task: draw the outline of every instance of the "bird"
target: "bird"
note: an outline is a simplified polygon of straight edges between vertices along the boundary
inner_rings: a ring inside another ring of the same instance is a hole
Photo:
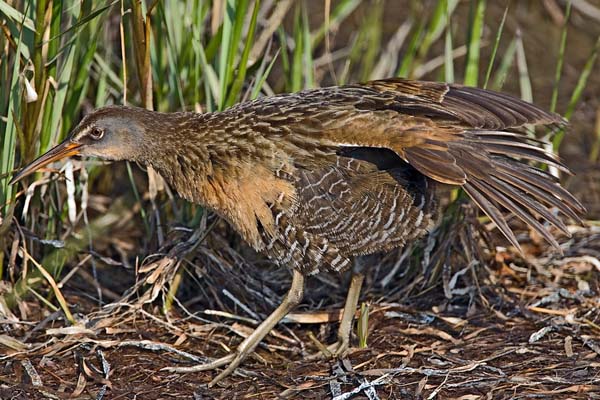
[[[180,196],[214,211],[228,222],[253,249],[268,256],[273,262],[292,271],[291,287],[279,306],[231,354],[192,368],[196,372],[226,367],[211,381],[212,386],[234,371],[286,314],[303,300],[305,278],[323,271],[341,272],[350,268],[354,257],[399,248],[426,235],[435,225],[439,211],[439,186],[450,185],[461,188],[495,225],[511,244],[520,249],[519,244],[507,221],[508,213],[518,217],[556,248],[560,246],[549,230],[549,224],[568,235],[564,217],[581,223],[585,208],[542,164],[569,173],[567,166],[531,133],[531,127],[561,128],[566,122],[563,118],[508,94],[456,84],[391,78],[356,84],[320,88],[259,98],[238,104],[223,111],[206,113],[183,112],[165,113],[127,106],[106,106],[86,115],[65,140],[14,175],[12,184],[55,160],[76,155],[113,160],[127,160],[153,167]],[[336,341],[328,349],[337,357],[348,350],[352,324],[364,276],[358,271],[352,277]]]

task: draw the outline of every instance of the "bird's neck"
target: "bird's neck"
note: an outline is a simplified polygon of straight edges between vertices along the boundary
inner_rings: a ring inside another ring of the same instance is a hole
[[[164,113],[152,112],[151,117],[144,120],[145,138],[144,149],[140,153],[138,161],[142,164],[150,165],[158,171],[169,181],[177,174],[189,174],[192,169],[200,173],[207,171],[211,168],[211,157],[208,147],[209,131],[202,114],[190,113]]]
[[[139,162],[146,165],[150,165],[159,172],[171,186],[184,197],[203,202],[196,191],[205,183],[226,171],[229,176],[234,176],[237,170],[252,156],[249,152],[252,147],[247,145],[242,137],[236,137],[236,131],[235,122],[215,113],[200,114],[196,113],[152,113],[151,118],[145,118],[144,125],[146,132],[145,148],[140,154]]]

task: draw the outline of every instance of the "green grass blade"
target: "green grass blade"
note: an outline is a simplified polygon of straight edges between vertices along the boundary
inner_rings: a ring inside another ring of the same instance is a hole
[[[304,76],[305,80],[303,88],[313,88],[315,85],[314,72],[311,37],[310,30],[307,6],[306,3],[303,3],[302,10],[302,34],[303,52]]]
[[[303,67],[303,57],[304,51],[302,19],[300,13],[299,8],[296,8],[296,13],[294,23],[294,37],[295,47],[292,55],[291,76],[291,91],[295,92],[301,90],[303,85],[302,84],[304,72]]]
[[[248,0],[227,0],[225,6],[225,11],[223,25],[223,33],[221,45],[221,51],[219,59],[219,70],[220,88],[218,101],[220,111],[225,107],[228,89],[233,77],[234,65],[240,38],[248,5]]]
[[[48,150],[50,145],[56,144],[60,138],[59,124],[61,120],[62,112],[56,112],[56,110],[62,110],[66,100],[69,87],[69,83],[74,65],[75,57],[78,50],[78,44],[74,43],[68,53],[62,69],[57,78],[57,88],[54,94],[54,100],[52,106],[53,111],[50,122],[49,129],[50,135],[48,135],[49,142],[43,141],[40,146],[43,153]]]
[[[369,303],[361,303],[359,317],[357,323],[357,335],[359,339],[359,348],[366,348],[367,344],[369,329]]]
[[[595,139],[592,145],[589,156],[588,155],[588,160],[593,163],[598,162],[598,157],[600,154],[600,108],[596,111],[595,134]]]
[[[0,15],[3,15],[14,22],[15,24],[19,24],[33,32],[35,31],[35,25],[33,21],[24,14],[14,8],[5,1],[4,0],[0,0]]]
[[[63,115],[63,124],[68,127],[72,126],[78,110],[84,100],[91,81],[90,71],[97,48],[99,34],[101,30],[97,28],[106,20],[103,18],[94,23],[90,23],[82,32],[78,38],[78,48],[83,50],[76,61],[77,68],[74,72],[74,79],[71,85],[71,91],[66,103]],[[103,91],[101,87],[96,87],[97,92]]]
[[[233,76],[234,68],[236,64],[235,60],[237,56],[243,27],[244,27],[244,20],[247,14],[249,4],[248,0],[235,0],[234,16],[235,16],[229,47],[230,45],[229,56],[227,66],[227,70],[226,81],[228,86],[233,80]]]
[[[258,78],[255,83],[251,93],[251,99],[256,99],[259,95],[262,88],[266,80],[269,75],[272,68],[280,53],[280,50],[278,50],[264,72],[265,73],[258,72]]]
[[[282,26],[277,29],[277,33],[278,39],[281,44],[281,62],[285,83],[284,89],[289,91],[292,86],[292,74],[291,70],[292,68],[288,51],[287,40],[287,35],[283,26]]]
[[[204,47],[199,42],[193,44],[200,57],[200,62],[204,75],[204,81],[207,111],[211,112],[214,111],[215,107],[219,98],[220,85],[219,78],[216,72],[208,62]]]
[[[469,33],[467,45],[467,58],[465,72],[464,84],[470,86],[477,86],[478,79],[481,38],[483,29],[486,3],[486,0],[471,0],[472,16],[470,20]],[[476,3],[474,7],[472,6]]]
[[[495,60],[498,48],[503,31],[509,8],[508,9],[508,5],[505,9],[502,19],[495,38],[494,44],[485,77],[483,88],[487,88]]]
[[[423,21],[419,21],[419,23],[417,24],[409,42],[401,63],[396,74],[399,77],[409,78],[412,72],[417,49],[419,44],[420,43],[424,28],[424,24]]]
[[[571,118],[585,88],[590,75],[594,67],[600,48],[600,36],[599,36],[593,49],[587,60],[585,65],[580,75],[575,88],[572,94],[564,116],[568,120]],[[554,137],[552,142],[554,151],[557,152],[559,148],[565,133],[564,129],[561,129]]]
[[[218,92],[214,94],[220,109],[223,109],[225,98],[225,94],[227,90],[228,84],[226,80],[227,72],[227,63],[230,57],[229,53],[231,49],[231,39],[233,34],[234,2],[233,0],[227,0],[225,4],[225,9],[224,18],[222,26],[222,32],[221,41],[218,64],[219,90]]]
[[[519,83],[521,95],[522,99],[529,102],[533,102],[533,92],[530,78],[528,68],[526,57],[526,53],[524,47],[520,30],[517,30],[516,54],[517,62],[517,67],[519,75]]]
[[[374,68],[380,51],[382,32],[382,27],[379,21],[383,19],[384,7],[383,2],[379,1],[374,3],[371,9],[365,17],[364,22],[360,28],[359,35],[355,41],[351,55],[351,63],[360,66],[359,72],[359,77],[360,81],[364,81],[368,80],[370,75]]]
[[[107,79],[110,84],[120,92],[124,91],[123,83],[118,74],[118,72],[115,72],[111,67],[100,54],[96,53],[94,56],[94,61],[98,67],[102,72],[106,74]]]
[[[560,78],[562,74],[562,70],[564,62],[564,58],[566,45],[568,23],[570,18],[571,12],[571,7],[572,3],[570,0],[567,4],[563,25],[561,32],[559,51],[556,67],[555,74],[554,82],[551,100],[550,111],[555,113],[558,98],[558,94]]]
[[[32,57],[27,43],[32,42],[26,38],[33,36],[33,34],[28,32],[24,32],[23,39],[27,44],[22,46],[19,47],[19,51],[23,59],[31,59]],[[19,23],[15,23],[10,20],[6,20],[6,27],[10,33],[13,38],[19,38],[22,28]],[[6,40],[4,33],[1,35],[4,36],[1,40]]]
[[[178,42],[180,34],[174,25],[168,23],[169,18],[168,14],[175,8],[167,7],[161,7],[160,9],[164,27],[166,31],[166,35],[162,35],[159,40],[161,41],[155,46],[166,54],[166,66],[154,64],[154,68],[158,68],[156,76],[163,76],[168,86],[171,97],[171,101],[170,108],[177,108],[184,109],[186,102],[184,96],[184,89],[180,77],[180,73],[183,69],[179,62]],[[168,73],[164,74],[166,68]],[[176,101],[178,105],[174,104]],[[162,73],[158,71],[163,71]]]
[[[100,70],[100,73],[97,82],[96,90],[96,94],[94,99],[94,103],[95,109],[107,103],[109,92],[107,80],[107,74],[104,70]]]
[[[17,130],[16,125],[18,122],[15,117],[19,117],[21,113],[20,84],[20,69],[21,63],[20,54],[20,47],[22,46],[23,30],[21,29],[17,43],[15,55],[16,58],[14,62],[10,84],[9,104],[6,121],[6,130],[1,140],[2,146],[0,164],[0,177],[4,176],[4,178],[0,178],[0,205],[3,205],[3,215],[8,215],[8,202],[12,199],[13,193],[13,187],[8,184],[10,178],[10,174],[14,168],[16,149],[16,144]]]
[[[453,83],[455,79],[454,76],[454,69],[453,48],[452,33],[451,14],[450,3],[446,0],[446,18],[447,20],[445,37],[444,60],[444,80],[449,83]]]
[[[74,43],[77,41],[75,36],[67,37],[61,49],[61,44],[59,40],[50,40],[46,42],[46,57],[43,56],[44,51],[41,45],[35,46],[36,60],[39,55],[39,62],[43,61],[45,66],[42,77],[52,77],[57,83],[48,87],[48,94],[44,102],[36,102],[35,106],[28,110],[28,118],[35,118],[41,111],[42,115],[42,123],[40,129],[40,136],[35,138],[33,131],[29,143],[34,143],[39,142],[39,146],[31,146],[37,147],[40,153],[44,152],[52,141],[53,136],[57,133],[49,127],[51,119],[62,112],[56,114],[53,103],[55,99],[56,89],[60,88],[58,80],[58,71],[59,57],[61,60],[65,53],[72,49]],[[52,16],[50,24],[50,35],[55,36],[59,35],[64,19],[62,2],[56,2],[52,4]],[[28,156],[38,155],[30,151]],[[30,124],[30,130],[34,127]]]
[[[248,60],[253,41],[257,23],[259,7],[259,3],[258,1],[254,3],[254,7],[244,48],[238,68],[237,74],[226,102],[226,107],[232,106],[238,98],[245,80],[248,67]]]
[[[502,60],[499,67],[496,72],[492,86],[494,90],[500,90],[503,86],[509,71],[513,64],[516,52],[517,41],[515,37],[510,43],[501,59]]]
[[[439,0],[434,10],[427,29],[419,46],[418,53],[419,59],[424,59],[433,43],[435,43],[441,36],[444,31],[448,32],[447,28],[451,17],[455,10],[458,4],[458,0]]]
[[[52,41],[58,39],[63,36],[67,34],[77,30],[109,9],[114,5],[118,3],[121,0],[113,0],[113,1],[91,12],[80,19],[74,24],[65,30],[61,32],[57,35],[51,37],[48,41]]]

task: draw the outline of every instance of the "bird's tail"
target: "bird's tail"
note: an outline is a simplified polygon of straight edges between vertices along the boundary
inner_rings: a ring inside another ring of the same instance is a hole
[[[559,184],[558,179],[545,170],[532,165],[531,162],[543,163],[565,172],[569,171],[555,155],[545,150],[541,141],[530,137],[522,131],[465,130],[443,144],[443,149],[437,149],[433,146],[417,146],[403,149],[404,157],[416,168],[426,175],[440,182],[460,185],[470,197],[495,223],[503,234],[515,246],[519,248],[515,235],[509,227],[500,209],[508,210],[529,225],[555,247],[559,248],[558,243],[541,221],[547,221],[568,235],[567,227],[550,208],[554,207],[568,217],[581,223],[580,215],[586,211],[577,199]]]

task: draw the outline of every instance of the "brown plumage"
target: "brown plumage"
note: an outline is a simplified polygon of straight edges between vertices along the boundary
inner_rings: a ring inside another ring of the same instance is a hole
[[[549,208],[555,208],[568,217],[578,221],[584,207],[550,175],[529,162],[541,162],[567,171],[557,157],[543,149],[540,142],[526,134],[525,125],[560,125],[565,122],[559,117],[506,94],[456,85],[393,79],[359,84],[311,90],[259,99],[241,104],[219,113],[160,113],[126,107],[105,107],[85,117],[63,144],[22,171],[16,180],[45,164],[66,155],[79,154],[118,160],[126,159],[153,166],[182,197],[210,208],[226,219],[254,249],[266,254],[278,264],[288,266],[304,275],[324,270],[340,271],[348,267],[353,256],[399,247],[425,234],[435,219],[435,183],[459,185],[493,221],[513,245],[519,246],[502,213],[509,211],[524,221],[556,247],[557,243],[543,223],[548,222],[566,233],[566,226]],[[249,351],[245,348],[238,353],[240,360]]]

